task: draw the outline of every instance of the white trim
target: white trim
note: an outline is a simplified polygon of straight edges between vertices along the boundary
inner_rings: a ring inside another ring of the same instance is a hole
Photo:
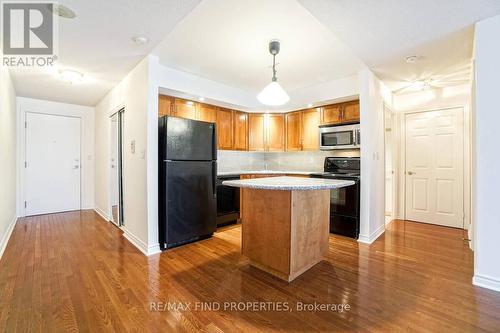
[[[105,220],[109,222],[110,220],[109,216],[100,208],[95,206],[94,211],[99,215]]]
[[[125,226],[121,229],[124,231],[123,236],[146,256],[150,256],[156,254],[161,253],[161,251],[158,243],[148,246],[141,240],[134,235],[129,231],[127,230]]]
[[[473,285],[474,285],[492,290],[500,292],[500,280],[496,278],[488,276],[483,276],[476,274],[473,277],[472,281]]]
[[[360,233],[358,240],[358,242],[366,244],[371,244],[381,236],[385,231],[385,223],[383,223],[383,224],[368,236],[362,235]]]
[[[13,231],[15,226],[18,219],[17,216],[14,216],[14,217],[10,224],[9,225],[5,234],[2,238],[0,242],[0,260],[6,248],[11,235]]]

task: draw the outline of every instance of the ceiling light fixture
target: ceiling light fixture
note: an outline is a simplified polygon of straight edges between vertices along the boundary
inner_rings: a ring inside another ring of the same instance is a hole
[[[149,39],[143,36],[136,36],[132,38],[132,40],[135,44],[141,46],[139,45],[144,45],[148,43],[149,41]]]
[[[79,83],[83,81],[84,75],[81,73],[77,71],[73,70],[63,70],[59,72],[59,73],[61,80],[62,80],[71,84]]]
[[[290,98],[289,97],[285,90],[281,87],[277,81],[276,72],[276,67],[275,56],[279,53],[280,49],[280,42],[277,40],[271,40],[269,43],[269,51],[273,56],[273,66],[272,64],[273,73],[272,82],[267,85],[257,96],[257,98],[262,104],[267,105],[275,106],[282,105],[288,102]]]
[[[306,106],[309,108],[310,108],[314,105],[311,103],[310,103]]]
[[[61,17],[69,19],[74,19],[76,16],[75,12],[69,8],[63,5],[55,4],[50,4],[49,7],[53,13],[54,14]]]
[[[203,97],[199,97],[199,101],[202,102],[206,99]]]

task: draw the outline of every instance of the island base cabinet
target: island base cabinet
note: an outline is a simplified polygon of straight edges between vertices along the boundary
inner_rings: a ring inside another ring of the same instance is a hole
[[[242,254],[248,257],[251,265],[283,280],[290,282],[318,263],[323,260],[328,250],[329,230],[329,224],[330,190],[292,191],[266,190],[242,188]]]

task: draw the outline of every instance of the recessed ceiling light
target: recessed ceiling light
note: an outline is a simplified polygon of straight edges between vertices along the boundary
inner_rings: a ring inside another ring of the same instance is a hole
[[[419,56],[417,55],[410,55],[405,57],[405,61],[408,63],[415,63],[419,60]]]
[[[149,41],[149,39],[143,36],[136,36],[132,38],[132,40],[135,44],[140,45],[144,45],[148,43]]]
[[[76,17],[76,15],[74,11],[64,5],[52,4],[52,6],[49,6],[54,14],[64,18],[72,19]]]
[[[63,70],[59,72],[59,73],[61,80],[62,80],[71,84],[79,83],[83,81],[83,77],[84,77],[83,73],[73,70]]]
[[[314,105],[311,103],[310,103],[306,106],[309,108],[310,108]]]
[[[199,101],[202,102],[206,99],[203,97],[199,97]]]

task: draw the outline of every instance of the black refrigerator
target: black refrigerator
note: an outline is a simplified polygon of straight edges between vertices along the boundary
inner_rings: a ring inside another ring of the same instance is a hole
[[[164,116],[159,119],[159,238],[160,246],[163,250],[205,238],[210,237],[216,229],[216,188],[217,166],[216,127],[214,123],[179,118],[175,117]]]

